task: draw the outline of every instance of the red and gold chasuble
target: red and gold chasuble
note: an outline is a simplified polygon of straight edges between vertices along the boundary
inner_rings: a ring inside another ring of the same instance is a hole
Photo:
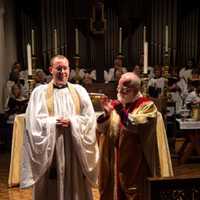
[[[144,196],[147,177],[160,176],[162,177],[167,176],[173,176],[173,173],[166,135],[161,114],[157,110],[153,102],[145,97],[140,97],[132,103],[127,104],[120,116],[114,111],[111,115],[110,119],[105,122],[109,125],[105,133],[101,148],[101,158],[100,181],[100,190],[101,200],[124,200],[128,199],[139,200],[143,200]]]

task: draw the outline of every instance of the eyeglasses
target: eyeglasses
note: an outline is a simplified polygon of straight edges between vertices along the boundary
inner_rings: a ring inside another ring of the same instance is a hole
[[[132,88],[123,86],[124,87],[117,87],[117,91],[118,93],[122,93],[126,94],[130,92],[131,92]]]
[[[66,70],[70,67],[66,66],[59,65],[57,66],[53,66],[53,68],[59,72],[63,71],[61,70]]]

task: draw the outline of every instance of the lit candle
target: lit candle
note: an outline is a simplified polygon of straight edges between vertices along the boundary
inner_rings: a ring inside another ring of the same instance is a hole
[[[31,46],[28,42],[27,47],[27,55],[28,69],[28,75],[31,76],[32,74],[32,59],[31,50]]]
[[[35,55],[35,34],[34,29],[32,29],[31,34],[31,43],[32,51],[32,55]]]
[[[58,53],[57,50],[57,31],[58,30],[54,29],[54,54],[56,55]]]
[[[165,52],[168,52],[168,26],[166,24],[165,29]]]
[[[119,53],[122,53],[122,27],[120,27],[119,30]]]
[[[144,33],[143,37],[145,43],[146,41],[146,26],[144,26],[144,30],[143,35]]]
[[[148,42],[145,42],[144,45],[144,72],[143,70],[144,74],[146,74],[148,73]]]
[[[78,55],[79,55],[79,33],[77,28],[75,28],[75,54]]]

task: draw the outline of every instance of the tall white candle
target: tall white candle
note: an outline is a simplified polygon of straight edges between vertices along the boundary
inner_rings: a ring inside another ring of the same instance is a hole
[[[119,53],[122,53],[122,27],[120,27],[119,30]]]
[[[168,52],[168,25],[166,25],[165,28],[165,52]]]
[[[32,74],[32,59],[31,50],[31,46],[28,42],[27,47],[27,55],[28,69],[28,75],[31,76]]]
[[[143,70],[144,74],[146,74],[148,73],[148,42],[145,42],[144,45],[144,72]]]
[[[144,26],[144,30],[143,35],[144,33],[143,37],[145,43],[146,41],[146,26]]]
[[[79,32],[77,28],[75,28],[75,54],[78,55],[79,55]]]
[[[31,34],[31,43],[32,51],[32,55],[35,55],[35,34],[34,29],[32,29]]]
[[[57,31],[58,30],[54,29],[54,54],[56,55],[58,53],[58,49],[56,48],[58,48],[57,45]]]

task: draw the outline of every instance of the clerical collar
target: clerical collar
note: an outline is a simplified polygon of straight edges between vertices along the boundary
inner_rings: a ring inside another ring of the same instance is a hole
[[[57,85],[53,84],[53,87],[57,89],[62,89],[68,87],[68,84],[62,85]]]

